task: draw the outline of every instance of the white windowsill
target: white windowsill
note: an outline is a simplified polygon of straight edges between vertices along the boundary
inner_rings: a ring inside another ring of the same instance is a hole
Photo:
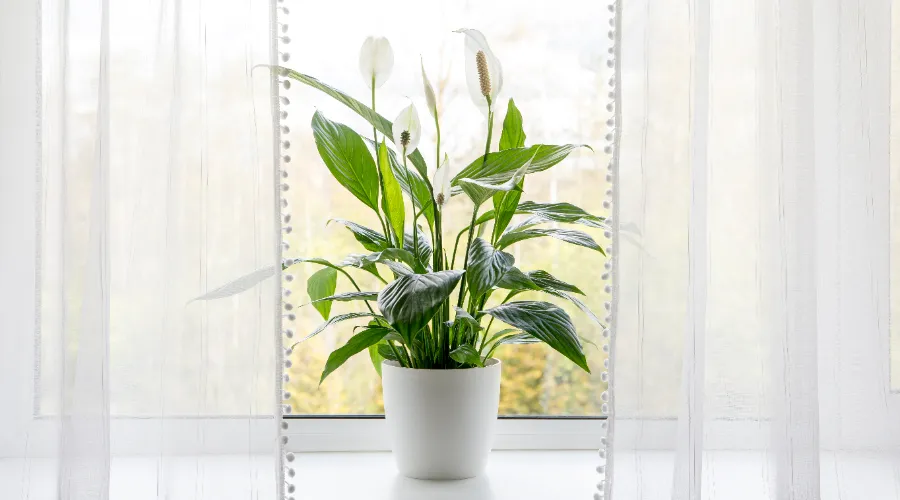
[[[591,498],[599,478],[595,469],[599,462],[596,451],[570,450],[548,451],[493,451],[484,477],[457,481],[425,481],[405,478],[398,473],[390,452],[298,453],[295,460],[297,498],[341,500],[527,500]]]

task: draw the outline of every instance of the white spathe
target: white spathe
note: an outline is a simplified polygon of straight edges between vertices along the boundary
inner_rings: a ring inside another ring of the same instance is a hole
[[[385,361],[382,368],[385,414],[393,452],[398,468],[403,475],[412,478],[450,480],[476,477],[484,471],[492,445],[499,404],[501,364],[499,360],[489,359],[484,368],[476,368],[449,370],[433,370],[404,368],[392,361]]]
[[[476,61],[477,52],[483,52],[486,58],[491,84],[490,96],[492,101],[492,106],[496,103],[503,86],[503,73],[501,64],[491,49],[485,37],[480,31],[473,29],[459,29],[454,32],[465,34],[465,66],[467,87],[475,105],[487,115],[489,105],[481,91],[480,81]]]
[[[392,72],[394,64],[394,52],[388,39],[383,37],[370,36],[366,38],[361,47],[359,57],[359,69],[364,81],[368,88],[378,88],[382,86],[388,79]]]
[[[435,190],[435,204],[439,210],[450,200],[451,194],[451,182],[452,178],[449,157],[445,152],[444,160],[434,173],[433,180],[433,186]]]
[[[424,92],[428,109],[433,118],[437,119],[438,115],[437,105],[435,93],[432,85],[426,74],[424,66],[424,61],[420,58],[420,63],[423,82]]]
[[[417,147],[421,138],[421,123],[416,109],[414,104],[411,101],[408,106],[401,111],[393,122],[392,133],[395,145],[399,150],[403,151],[403,146],[401,146],[401,136],[404,131],[409,132],[410,137],[405,149],[407,155],[413,152]]]

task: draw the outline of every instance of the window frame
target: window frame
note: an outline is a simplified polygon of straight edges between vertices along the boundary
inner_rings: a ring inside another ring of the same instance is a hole
[[[390,451],[390,443],[384,415],[325,415],[299,416],[291,415],[284,418],[287,427],[282,434],[288,438],[287,450],[294,452],[339,452]],[[529,416],[499,416],[496,426],[493,450],[595,450],[601,448],[601,440],[604,433],[602,422],[607,417]]]

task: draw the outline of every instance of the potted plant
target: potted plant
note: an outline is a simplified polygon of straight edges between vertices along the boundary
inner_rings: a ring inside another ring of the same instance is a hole
[[[393,65],[393,53],[386,38],[368,38],[360,53],[360,69],[371,92],[371,107],[314,78],[287,68],[277,68],[284,77],[314,87],[349,107],[373,125],[369,138],[316,112],[311,124],[319,155],[336,180],[377,215],[381,227],[372,228],[344,219],[331,219],[347,228],[365,251],[335,263],[322,258],[287,258],[282,268],[305,262],[323,267],[307,280],[310,301],[326,321],[295,342],[300,343],[334,325],[356,323],[354,336],[329,355],[319,383],[356,353],[368,352],[382,378],[385,414],[398,468],[406,476],[422,479],[458,479],[478,476],[486,465],[498,412],[501,363],[493,354],[504,344],[546,343],[585,371],[589,371],[581,341],[567,312],[548,301],[514,300],[522,292],[537,291],[568,300],[600,323],[576,296],[582,291],[542,270],[523,271],[515,266],[515,258],[504,250],[526,239],[550,237],[600,252],[604,251],[585,231],[540,227],[550,222],[608,228],[605,220],[568,203],[521,202],[526,175],[553,167],[580,145],[526,145],[521,114],[510,98],[497,151],[490,151],[496,100],[503,83],[502,68],[482,34],[475,30],[458,30],[464,35],[467,79],[475,104],[486,114],[488,125],[484,152],[453,177],[446,153],[440,163],[440,119],[433,90],[423,68],[424,93],[437,133],[434,174],[430,175],[423,155],[417,148],[422,129],[415,107],[410,103],[392,123],[374,111],[376,89],[386,81]],[[471,220],[451,245],[445,243],[441,216],[445,205],[455,195],[466,196],[472,202]],[[348,271],[355,269],[376,276],[384,285],[381,290],[362,290]],[[361,301],[366,311],[331,315],[331,302]],[[352,288],[338,293],[337,276],[341,274]],[[231,293],[251,285],[246,279],[237,287],[222,287]],[[528,216],[512,224],[516,214]]]

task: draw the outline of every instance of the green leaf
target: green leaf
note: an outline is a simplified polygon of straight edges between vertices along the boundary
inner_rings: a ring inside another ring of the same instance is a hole
[[[369,313],[354,312],[334,316],[324,323],[318,326],[317,328],[294,344],[295,345],[300,343],[319,334],[330,326],[337,323],[352,319],[364,317],[377,317],[375,314]]]
[[[332,301],[345,302],[361,300],[367,301],[368,300],[377,300],[378,292],[364,292],[360,291],[358,292],[348,292],[329,296],[313,300],[309,303],[314,305],[326,301]]]
[[[522,179],[518,185],[518,189],[506,192],[496,193],[493,196],[494,211],[496,215],[495,221],[493,226],[492,241],[496,242],[501,236],[515,214],[517,210],[518,203],[522,193],[524,179]]]
[[[476,238],[472,241],[469,251],[469,257],[466,276],[466,280],[473,299],[478,299],[487,291],[497,284],[512,266],[515,260],[511,254],[497,250],[482,238]]]
[[[405,250],[411,253],[418,249],[416,256],[417,262],[416,272],[426,272],[426,268],[428,268],[431,261],[432,251],[432,247],[425,232],[419,226],[417,231],[418,239],[418,246],[413,245],[413,233],[405,233],[403,246]]]
[[[443,302],[447,299],[462,277],[463,271],[452,270],[421,274],[415,274],[403,276],[386,286],[379,295],[378,305],[384,317],[393,328],[398,331],[408,345],[416,333],[427,325]]]
[[[487,310],[486,313],[546,343],[552,348],[559,352],[586,371],[590,372],[582,347],[573,323],[567,313],[556,305],[547,302],[529,301],[521,301],[504,304]]]
[[[542,288],[531,279],[531,278],[516,267],[511,267],[496,284],[497,287],[510,290],[538,290]]]
[[[550,288],[545,288],[543,292],[565,299],[571,302],[583,312],[592,320],[601,327],[605,327],[604,323],[593,313],[591,309],[580,300],[567,292]]]
[[[428,186],[428,184],[418,172],[406,168],[398,159],[396,153],[392,150],[388,148],[388,155],[390,160],[390,164],[395,178],[400,185],[401,189],[408,195],[416,208],[416,212],[421,211],[422,215],[426,218],[430,227],[433,227],[434,219],[434,206],[431,191]],[[374,141],[366,140],[374,147]]]
[[[518,334],[508,335],[503,337],[496,342],[497,345],[508,344],[531,344],[543,342],[541,340],[529,334],[525,333],[516,333]]]
[[[548,236],[573,244],[599,251],[601,254],[606,255],[604,251],[590,235],[581,231],[565,229],[526,229],[508,232],[501,237],[497,244],[497,248],[501,249],[505,248],[514,243],[533,238]]]
[[[513,148],[523,148],[526,137],[522,124],[522,116],[511,97],[508,103],[508,109],[503,124],[503,128],[499,143],[499,148],[501,151]]]
[[[451,328],[457,324],[466,326],[471,332],[479,332],[482,328],[478,320],[477,320],[460,307],[455,307],[455,317],[453,321],[449,321],[445,323],[448,328]]]
[[[414,272],[425,272],[424,268],[419,267],[412,253],[404,249],[392,248],[388,248],[380,252],[369,254],[352,254],[346,257],[342,264],[355,267],[362,268],[378,263],[388,266],[391,270],[398,274],[411,274]]]
[[[537,203],[529,201],[525,201],[517,207],[517,213],[526,213],[540,216],[549,221],[567,223],[578,223],[592,227],[609,229],[604,218],[593,215],[576,206],[566,202],[560,203]]]
[[[450,352],[450,357],[456,361],[464,365],[474,365],[480,367],[484,366],[483,362],[480,356],[471,344],[462,344]]]
[[[390,246],[383,236],[376,231],[348,220],[340,219],[332,219],[328,222],[336,222],[343,225],[352,232],[354,236],[363,246],[367,250],[374,252],[378,252],[384,250]]]
[[[507,335],[514,333],[519,332],[519,330],[514,328],[507,328],[499,331],[494,334],[489,340],[485,342],[485,345],[488,345],[500,338]]]
[[[527,275],[531,280],[541,288],[546,288],[586,295],[578,287],[562,281],[556,278],[546,271],[540,270],[527,272]]]
[[[386,119],[361,102],[349,96],[337,89],[326,84],[315,78],[284,67],[275,67],[280,74],[286,77],[305,84],[323,92],[348,107],[370,123],[387,138],[393,140],[392,122]],[[428,169],[424,159],[417,149],[407,156],[424,178]]]
[[[514,174],[512,178],[501,184],[494,184],[480,180],[464,178],[459,181],[459,187],[466,193],[476,206],[479,206],[496,193],[512,191],[521,191],[522,187],[522,182],[530,163],[526,163]]]
[[[327,360],[320,378],[319,385],[323,382],[328,375],[338,368],[354,355],[376,344],[384,338],[391,330],[387,328],[379,327],[372,327],[364,330],[351,337],[345,345],[337,349],[330,354]]]
[[[385,358],[378,352],[378,348],[379,344],[374,344],[376,345],[371,345],[367,348],[369,353],[370,359],[372,363],[374,368],[380,378],[382,375],[382,363]]]
[[[386,144],[383,140],[378,149],[378,155],[382,181],[384,188],[384,197],[382,200],[382,205],[383,209],[393,233],[399,237],[404,234],[405,220],[405,209],[401,187],[395,177],[389,161]]]
[[[399,361],[395,355],[393,350],[391,350],[390,346],[386,344],[378,344],[377,347],[378,354],[383,358],[387,360],[395,361]]]
[[[277,266],[269,266],[257,270],[238,278],[200,296],[195,298],[188,302],[212,300],[226,297],[238,294],[251,288],[263,281],[273,276],[277,273]],[[282,271],[291,264],[282,263]]]
[[[450,184],[457,187],[463,178],[475,179],[488,183],[502,183],[512,178],[516,171],[530,161],[528,174],[545,170],[559,163],[575,149],[589,146],[568,144],[569,145],[536,145],[526,148],[515,148],[497,152],[489,153],[486,162],[481,156],[457,174]]]
[[[317,148],[322,159],[335,179],[361,201],[374,210],[378,212],[378,198],[379,194],[378,175],[374,160],[360,135],[345,125],[330,121],[317,111],[314,115],[312,121],[313,134]]]
[[[319,302],[319,300],[333,295],[336,289],[337,272],[334,268],[326,267],[312,274],[307,281],[307,292],[311,300],[313,305],[325,321],[329,319],[332,302],[330,301]]]

